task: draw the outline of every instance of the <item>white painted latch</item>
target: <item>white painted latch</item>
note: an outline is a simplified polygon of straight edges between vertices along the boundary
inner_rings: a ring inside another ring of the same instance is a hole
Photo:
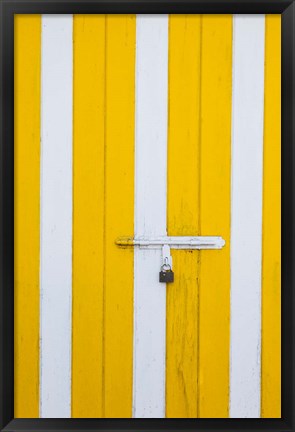
[[[172,257],[170,253],[170,249],[184,249],[188,250],[199,249],[220,249],[225,245],[225,241],[222,237],[204,236],[161,236],[150,238],[141,237],[137,238],[125,237],[118,238],[116,241],[116,245],[123,247],[137,246],[144,249],[157,249],[162,248],[162,261],[159,281],[167,283],[174,281],[174,274],[172,270]],[[169,272],[163,271],[168,268],[170,268]],[[169,276],[169,280],[167,279],[167,275]]]
[[[123,247],[133,246],[137,246],[144,249],[161,249],[164,245],[168,246],[172,249],[185,249],[189,250],[198,249],[221,249],[225,245],[225,241],[222,237],[218,236],[160,236],[151,238],[141,237],[136,238],[128,237],[121,237],[116,240],[116,245]]]

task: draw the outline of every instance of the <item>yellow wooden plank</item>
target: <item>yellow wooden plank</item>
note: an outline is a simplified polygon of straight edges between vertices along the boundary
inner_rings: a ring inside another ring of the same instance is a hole
[[[73,151],[73,289],[72,350],[72,417],[102,417],[103,395],[102,381],[103,371],[103,291],[104,235],[104,165],[105,109],[105,15],[75,15],[74,20],[74,62]]]
[[[266,15],[266,23],[265,68],[265,103],[264,126],[264,154],[263,169],[264,173],[263,194],[263,241],[262,250],[263,254],[262,263],[262,356],[261,397],[261,417],[281,417],[281,204],[281,67],[281,15]]]
[[[199,396],[198,417],[228,417],[229,393],[229,359],[230,311],[230,181],[231,115],[232,59],[232,17],[228,15],[205,15],[202,19],[202,29],[201,102],[201,182],[200,211],[201,219],[200,230],[202,235],[221,235],[226,241],[225,249],[214,251],[201,251],[199,311],[199,366],[198,375],[199,385],[198,392]]]
[[[15,171],[15,213],[15,240],[14,244],[15,258],[14,276],[15,288],[15,390],[15,417],[30,417],[35,418],[39,416],[39,260],[40,196],[40,80],[41,58],[41,18],[37,15],[16,15],[15,20],[15,159],[14,165]]]
[[[106,141],[105,167],[106,171],[105,196],[105,294],[104,302],[105,314],[104,353],[104,388],[105,396],[104,413],[105,417],[132,417],[132,368],[133,346],[133,248],[121,249],[115,243],[116,238],[125,235],[133,235],[134,231],[134,120],[135,112],[134,106],[135,90],[135,16],[129,15],[123,16],[109,15],[106,21]]]
[[[200,40],[201,20],[200,15],[171,15],[169,19],[169,109],[168,146],[168,190],[167,194],[168,212],[168,235],[174,236],[199,235],[199,182],[200,162],[199,158],[200,146],[199,122],[200,114]],[[198,311],[198,271],[199,251],[190,251],[178,250],[172,252],[175,277],[175,283],[167,285],[167,327],[166,370],[166,417],[196,417],[197,413]]]

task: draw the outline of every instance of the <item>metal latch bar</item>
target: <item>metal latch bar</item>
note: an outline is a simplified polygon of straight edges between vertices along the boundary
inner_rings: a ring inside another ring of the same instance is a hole
[[[191,250],[196,249],[221,249],[225,245],[225,241],[222,237],[218,236],[160,236],[151,238],[145,237],[140,237],[136,238],[128,237],[121,237],[116,240],[116,245],[124,247],[133,246],[137,246],[144,249],[161,249],[164,245],[168,245],[172,249],[187,249]]]

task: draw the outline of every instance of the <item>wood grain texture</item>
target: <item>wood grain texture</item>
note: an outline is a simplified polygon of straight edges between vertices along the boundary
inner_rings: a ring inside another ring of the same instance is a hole
[[[104,289],[104,379],[103,383],[104,397],[103,416],[108,417],[132,417],[132,380],[133,344],[133,250],[121,249],[115,244],[115,239],[121,235],[134,235],[134,122],[135,110],[134,106],[135,92],[135,15],[109,15],[106,19],[106,80],[105,157],[104,161],[106,170],[104,192],[105,214],[105,220]]]
[[[233,90],[232,105],[233,109],[232,130],[232,157],[231,172],[232,176],[231,217],[231,341],[230,374],[230,418],[253,418],[260,417],[261,340],[261,273],[262,251],[262,192],[263,170],[263,133],[264,99],[264,64],[265,20],[264,15],[234,15],[233,45]]]
[[[262,337],[261,378],[261,417],[281,417],[281,234],[281,132],[281,15],[266,15],[265,50],[265,86],[264,109],[264,122],[263,201],[262,262]]]
[[[167,125],[168,55],[168,15],[137,15],[136,25],[136,148],[135,199],[135,236],[149,236],[166,235],[166,185]],[[139,418],[165,417],[165,347],[166,311],[166,289],[165,284],[159,283],[159,274],[161,262],[161,250],[144,250],[136,247],[134,259],[134,329],[133,416]]]
[[[35,418],[39,416],[39,304],[40,300],[39,267],[40,188],[40,93],[41,43],[41,17],[37,15],[16,15],[15,20],[15,103],[14,182],[14,217],[15,241],[14,245],[15,323],[15,335],[14,348],[15,372],[14,379],[15,403],[14,410],[15,417],[29,417]]]
[[[75,15],[74,20],[74,83],[73,152],[73,285],[72,364],[72,417],[102,417],[103,398],[103,310],[104,216],[104,184],[105,172],[104,163],[105,141],[105,15]]]
[[[72,112],[73,102],[72,97],[73,53],[72,28],[73,20],[72,15],[42,15],[41,95],[41,171],[40,194],[41,207],[40,221],[40,333],[40,418],[71,418],[71,350],[72,328]]]
[[[281,16],[266,15],[264,32],[261,17],[237,16],[234,34],[232,16],[192,15],[151,16],[147,15],[79,15],[71,17],[21,15],[15,19],[15,417],[138,417],[202,418],[243,417],[281,417],[281,252],[280,248],[281,78]],[[130,238],[143,242],[148,238],[157,241],[166,234],[172,243],[176,236],[222,236],[227,244],[220,250],[172,250],[175,283],[166,286],[157,282],[162,250],[130,245]],[[128,240],[127,244],[115,244],[118,238]],[[263,77],[265,81],[263,118]],[[265,41],[265,67],[262,61]]]
[[[168,235],[178,236],[195,235],[199,234],[200,215],[199,211],[200,199],[200,136],[199,132],[200,112],[201,15],[170,15],[169,20],[169,100],[168,161],[168,187],[167,194],[168,208],[167,217]],[[199,266],[200,251],[179,250],[172,253],[175,283],[167,285],[167,318],[166,389],[166,417],[197,417],[198,326]]]
[[[198,375],[198,417],[228,417],[229,390],[229,367],[230,271],[230,176],[231,150],[231,102],[232,80],[232,16],[204,15],[202,19],[201,54],[201,120],[200,129],[201,151],[200,211],[200,235],[222,235],[226,242],[225,248],[218,251],[201,251],[199,298],[199,352]]]

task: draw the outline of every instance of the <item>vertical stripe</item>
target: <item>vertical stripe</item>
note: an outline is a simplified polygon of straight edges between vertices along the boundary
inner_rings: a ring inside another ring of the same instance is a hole
[[[104,154],[105,88],[105,16],[76,15],[74,20],[74,108],[73,125],[74,129],[73,180],[73,325],[72,370],[72,417],[102,417],[102,383],[103,363],[102,354],[103,332],[103,273],[104,251],[103,243],[104,221]]]
[[[135,189],[135,237],[146,236],[166,235],[166,203],[167,101],[168,51],[168,17],[164,15],[155,16],[143,15],[138,15],[136,29],[137,33],[136,56],[136,160]],[[133,416],[138,418],[155,417],[165,417],[165,377],[166,285],[158,282],[161,259],[161,250],[142,250],[138,248],[135,252],[134,263],[134,288],[135,292],[134,311],[134,373],[133,396]]]
[[[40,272],[41,298],[40,395],[40,417],[70,417],[71,413],[71,311],[72,271],[72,16],[68,15],[44,15],[42,19],[42,39],[41,136],[41,264]]]
[[[251,418],[260,416],[260,390],[261,318],[261,253],[262,231],[262,190],[263,122],[264,90],[264,53],[265,19],[263,15],[251,16],[241,16],[234,16],[233,56],[232,149],[232,191],[231,214],[231,357],[230,380],[230,416],[236,418]]]
[[[104,308],[105,312],[104,347],[104,395],[104,417],[132,417],[132,380],[133,314],[133,250],[120,249],[115,243],[116,238],[122,235],[133,235],[134,231],[134,111],[135,85],[135,15],[109,15],[106,21],[106,111],[105,166],[106,171],[105,186],[105,244],[104,281],[105,287]]]
[[[15,417],[38,417],[39,411],[39,268],[40,184],[40,83],[41,49],[41,17],[36,15],[21,15],[15,17],[15,140],[14,145],[15,163],[14,167],[15,231],[14,255],[15,307]]]
[[[201,250],[200,278],[199,317],[199,359],[198,382],[198,417],[224,418],[228,416],[229,386],[229,349],[230,285],[230,169],[231,147],[231,101],[232,79],[232,17],[228,15],[205,15],[202,19],[201,114],[200,137],[201,142],[200,219],[200,235],[222,235],[226,242],[225,246],[222,250],[212,251]]]
[[[168,219],[168,235],[175,236],[199,235],[199,181],[200,165],[199,156],[200,74],[200,39],[201,17],[191,15],[171,15],[169,19],[169,94],[168,189],[167,193]],[[172,252],[175,277],[174,283],[167,285],[167,351],[166,382],[166,417],[197,417],[197,386],[198,302],[198,265],[199,251],[176,250]]]
[[[263,170],[264,174],[263,195],[263,208],[262,281],[262,361],[261,368],[262,372],[261,381],[261,417],[281,417],[281,235],[281,118],[281,15],[267,15],[266,21],[265,72],[264,144],[264,161]]]

